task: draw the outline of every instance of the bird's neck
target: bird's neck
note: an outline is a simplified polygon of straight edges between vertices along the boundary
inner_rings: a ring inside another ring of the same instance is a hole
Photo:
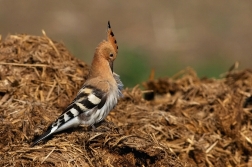
[[[107,78],[113,77],[113,74],[109,65],[109,62],[104,58],[98,55],[95,55],[92,62],[90,71],[89,76],[90,78],[94,78],[100,76],[98,77]]]

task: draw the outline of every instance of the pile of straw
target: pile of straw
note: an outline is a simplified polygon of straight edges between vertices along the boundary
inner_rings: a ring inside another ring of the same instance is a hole
[[[61,43],[53,41],[44,34],[44,36],[16,35],[10,35],[4,40],[0,41],[0,166],[198,166],[252,166],[251,159],[252,151],[251,147],[252,141],[251,125],[252,111],[252,70],[230,71],[221,79],[198,78],[195,72],[191,69],[187,69],[170,78],[151,79],[143,84],[145,88],[153,93],[153,97],[145,100],[143,95],[148,91],[141,91],[137,86],[132,89],[127,88],[123,91],[124,96],[110,113],[106,120],[98,125],[95,131],[85,127],[79,127],[55,135],[47,141],[41,143],[34,147],[30,147],[31,141],[37,136],[43,133],[46,129],[62,112],[67,105],[72,101],[78,90],[83,84],[88,73],[88,66],[83,62],[73,57]]]

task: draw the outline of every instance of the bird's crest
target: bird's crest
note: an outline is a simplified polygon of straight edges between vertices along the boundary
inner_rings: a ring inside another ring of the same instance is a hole
[[[107,34],[108,42],[112,45],[115,50],[116,53],[118,53],[118,47],[117,42],[114,36],[114,34],[112,30],[110,25],[110,21],[108,21],[108,29]]]

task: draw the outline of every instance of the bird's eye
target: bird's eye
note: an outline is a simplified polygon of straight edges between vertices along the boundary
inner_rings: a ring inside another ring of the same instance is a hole
[[[110,57],[113,57],[113,53],[110,53]]]

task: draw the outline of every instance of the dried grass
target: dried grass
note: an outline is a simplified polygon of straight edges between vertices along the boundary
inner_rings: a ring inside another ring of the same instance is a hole
[[[141,91],[137,86],[132,89],[125,88],[124,97],[107,118],[107,122],[102,122],[94,132],[85,127],[76,128],[56,135],[48,141],[32,148],[29,146],[33,138],[43,132],[47,127],[64,109],[74,97],[78,90],[84,82],[88,72],[88,66],[83,62],[73,57],[62,44],[53,41],[44,34],[40,37],[27,35],[11,35],[0,42],[0,166],[198,166],[251,166],[252,142],[251,128],[252,106],[252,70],[247,69],[242,71],[231,70],[223,78],[218,80],[205,78],[201,80],[191,68],[182,71],[173,77],[154,80],[152,75],[150,80],[144,83],[145,88],[152,91]],[[143,99],[143,94],[154,93],[154,99],[148,101]]]

